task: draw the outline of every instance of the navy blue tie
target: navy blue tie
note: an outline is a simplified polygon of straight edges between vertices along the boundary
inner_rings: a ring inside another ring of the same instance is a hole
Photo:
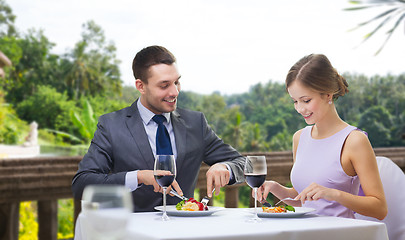
[[[156,136],[156,154],[159,155],[172,155],[173,153],[171,144],[170,137],[166,128],[163,123],[167,119],[162,115],[156,115],[152,118],[158,125]]]

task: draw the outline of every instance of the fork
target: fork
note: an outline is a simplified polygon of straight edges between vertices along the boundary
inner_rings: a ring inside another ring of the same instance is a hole
[[[295,201],[299,201],[301,200],[292,199],[294,198],[286,197],[288,198],[284,198],[277,202],[274,206],[277,206],[278,204],[287,200]]]
[[[208,204],[208,203],[210,200],[211,199],[207,196],[205,196],[201,201],[201,203],[204,205],[204,209]],[[214,194],[215,188],[213,188],[212,193],[213,194]]]
[[[268,202],[265,200],[264,199],[261,203],[263,206],[268,207],[272,207],[272,205]]]

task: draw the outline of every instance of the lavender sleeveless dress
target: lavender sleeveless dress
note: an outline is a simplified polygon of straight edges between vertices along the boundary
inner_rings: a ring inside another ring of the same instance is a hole
[[[306,126],[303,130],[300,136],[296,155],[296,159],[291,172],[291,181],[293,186],[299,193],[312,183],[314,182],[325,187],[332,188],[347,192],[356,195],[358,194],[360,182],[357,176],[348,176],[342,168],[340,158],[343,145],[350,132],[357,129],[356,127],[348,126],[337,133],[327,138],[321,139],[313,139],[311,135],[312,126]],[[354,218],[354,212],[335,201],[329,201],[321,199],[316,201],[306,201],[303,207],[308,207],[316,209],[316,214],[350,218]]]

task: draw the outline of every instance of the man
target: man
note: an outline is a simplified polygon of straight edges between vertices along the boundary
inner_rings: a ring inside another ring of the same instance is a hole
[[[201,163],[203,161],[211,166],[206,175],[207,179],[207,193],[210,197],[214,186],[218,195],[220,188],[228,184],[240,183],[244,181],[243,174],[243,166],[246,160],[237,151],[222,141],[209,126],[203,114],[199,112],[181,109],[176,109],[177,99],[180,89],[180,75],[177,69],[176,59],[166,48],[159,46],[151,46],[141,50],[135,57],[133,63],[133,72],[136,80],[135,85],[141,96],[129,107],[99,117],[98,127],[88,151],[79,165],[79,169],[73,179],[72,188],[75,198],[81,198],[84,187],[90,184],[119,184],[127,186],[132,191],[135,211],[153,211],[155,206],[162,205],[161,187],[156,182],[153,175],[153,167],[157,149],[156,140],[158,125],[152,118],[156,115],[162,115],[166,118],[164,124],[170,137],[171,149],[176,159],[177,175],[172,187],[180,194],[189,197],[193,196]],[[179,202],[177,198],[168,196],[167,204],[175,204]]]

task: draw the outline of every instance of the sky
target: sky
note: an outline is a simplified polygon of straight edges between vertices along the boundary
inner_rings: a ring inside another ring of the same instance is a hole
[[[303,56],[313,53],[321,53],[327,56],[339,73],[363,74],[367,76],[405,73],[405,41],[404,22],[400,25],[380,55],[374,55],[385,39],[387,28],[361,45],[363,36],[374,28],[376,24],[353,31],[348,31],[358,24],[376,16],[386,8],[355,11],[343,11],[344,8],[353,6],[346,0],[297,0],[281,1],[259,0],[145,0],[5,0],[16,16],[15,24],[20,32],[25,32],[29,29],[42,29],[46,37],[56,45],[51,53],[62,54],[72,49],[81,38],[82,24],[90,20],[101,26],[108,41],[112,41],[117,48],[117,58],[121,61],[120,68],[124,85],[134,86],[131,64],[135,54],[143,48],[152,45],[161,45],[166,47],[176,56],[180,73],[182,89],[202,94],[210,94],[215,91],[225,95],[248,92],[251,87],[259,83],[265,84],[270,81],[283,83],[289,68]]]

